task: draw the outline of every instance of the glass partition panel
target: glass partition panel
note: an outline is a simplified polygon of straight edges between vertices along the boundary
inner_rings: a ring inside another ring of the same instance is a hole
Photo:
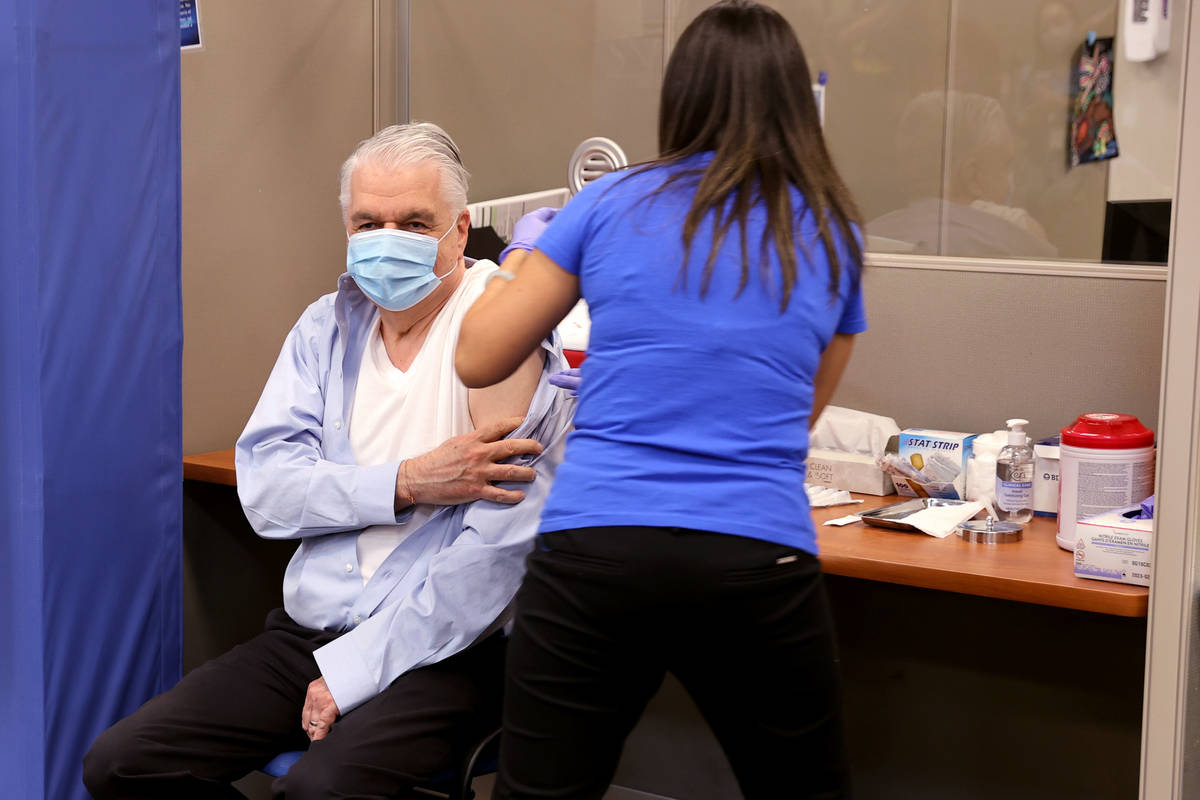
[[[591,136],[605,136],[619,143],[632,163],[655,154],[657,101],[663,68],[663,0],[545,0],[460,0],[450,3],[417,0],[411,4],[410,63],[410,104],[412,120],[431,120],[443,126],[459,144],[467,167],[472,172],[471,201],[480,201],[567,186],[567,164],[578,143]]]
[[[947,11],[949,35],[945,57],[947,90],[922,92],[909,100],[896,126],[892,154],[901,191],[900,203],[883,215],[866,217],[876,250],[946,256],[1100,259],[1105,213],[1107,168],[1104,162],[1067,168],[1067,132],[1072,58],[1090,29],[1110,36],[1115,16],[1111,0],[1085,0],[1075,6],[1026,0],[993,5],[982,0],[956,0]],[[933,140],[943,143],[940,151],[929,145]]]
[[[1126,61],[1115,0],[770,0],[798,32],[814,74],[826,72],[825,131],[832,154],[863,212],[871,252],[966,257],[1164,262],[1174,180],[1182,25],[1174,25],[1167,52],[1144,64]],[[533,0],[436,2],[421,0],[411,3],[410,65],[412,118],[439,121],[458,140],[473,176],[472,201],[564,186],[567,160],[580,140],[599,135],[617,140],[633,163],[655,155],[656,116],[664,53],[709,0]],[[1090,32],[1102,41],[1115,35],[1112,109],[1107,120],[1117,134],[1118,157],[1068,167],[1073,65]]]
[[[1127,61],[1117,38],[1112,116],[1121,153],[1114,159],[1068,167],[1068,139],[1073,61],[1090,32],[1102,40],[1118,31],[1117,6],[1112,0],[858,0],[844,3],[815,0],[770,1],[794,26],[814,71],[827,71],[826,132],[830,148],[867,221],[870,251],[968,257],[1165,262],[1178,118],[1181,26],[1175,26],[1168,51],[1145,64]],[[708,4],[702,0],[680,0],[672,22],[675,35]]]
[[[1113,36],[1116,20],[1113,0],[1077,0],[1073,2],[1021,0],[996,5],[983,0],[958,0],[952,29],[949,101],[944,104],[948,143],[941,254],[956,256],[997,256],[1099,260],[1102,253],[1109,161],[1068,166],[1068,117],[1071,104],[1072,62],[1091,30],[1099,40]]]
[[[768,4],[780,11],[797,32],[814,78],[821,72],[828,74],[824,130],[831,153],[867,221],[907,205],[905,163],[915,158],[929,167],[920,176],[933,186],[940,186],[943,149],[940,125],[906,145],[897,159],[897,140],[904,111],[922,94],[945,94],[951,0],[882,0],[847,2],[824,0],[780,0]],[[710,3],[703,0],[677,0],[671,30],[676,37]]]

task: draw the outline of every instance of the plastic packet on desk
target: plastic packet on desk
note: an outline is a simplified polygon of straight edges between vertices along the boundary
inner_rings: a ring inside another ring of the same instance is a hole
[[[924,467],[920,470],[926,479],[925,483],[952,483],[960,473],[962,468],[959,462],[941,454],[935,454],[924,457]]]
[[[879,468],[892,476],[899,493],[922,498],[960,499],[958,489],[953,479],[949,481],[937,480],[912,466],[908,461],[893,453],[887,453],[878,460]]]
[[[894,453],[889,452],[878,458],[877,463],[881,470],[896,477],[923,483],[927,480],[924,475],[906,460]]]
[[[810,507],[817,508],[853,504],[858,504],[863,502],[852,497],[849,491],[810,484],[805,484],[805,488],[809,501]]]

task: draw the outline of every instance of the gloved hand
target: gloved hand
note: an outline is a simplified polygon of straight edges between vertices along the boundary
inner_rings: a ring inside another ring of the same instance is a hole
[[[581,373],[579,368],[571,368],[551,375],[548,380],[553,385],[568,390],[572,396],[577,396],[581,383]]]
[[[556,209],[545,207],[541,207],[521,217],[515,225],[512,238],[509,244],[501,253],[498,261],[502,263],[508,254],[517,249],[532,251],[535,242],[557,213]]]

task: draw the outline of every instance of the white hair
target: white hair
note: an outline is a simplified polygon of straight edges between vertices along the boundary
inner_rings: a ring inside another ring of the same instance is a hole
[[[437,125],[429,122],[414,122],[386,127],[362,142],[342,166],[340,174],[340,190],[339,199],[344,219],[349,206],[351,180],[355,170],[361,165],[367,163],[387,169],[427,162],[434,162],[441,171],[443,197],[456,213],[466,207],[470,174],[463,166],[458,148],[449,135]]]

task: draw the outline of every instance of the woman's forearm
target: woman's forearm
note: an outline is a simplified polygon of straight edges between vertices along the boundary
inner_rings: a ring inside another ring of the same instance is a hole
[[[821,413],[832,397],[848,363],[853,347],[854,334],[835,334],[830,343],[822,354],[818,370],[814,380],[814,394],[812,411],[810,417],[810,427],[815,424]]]

